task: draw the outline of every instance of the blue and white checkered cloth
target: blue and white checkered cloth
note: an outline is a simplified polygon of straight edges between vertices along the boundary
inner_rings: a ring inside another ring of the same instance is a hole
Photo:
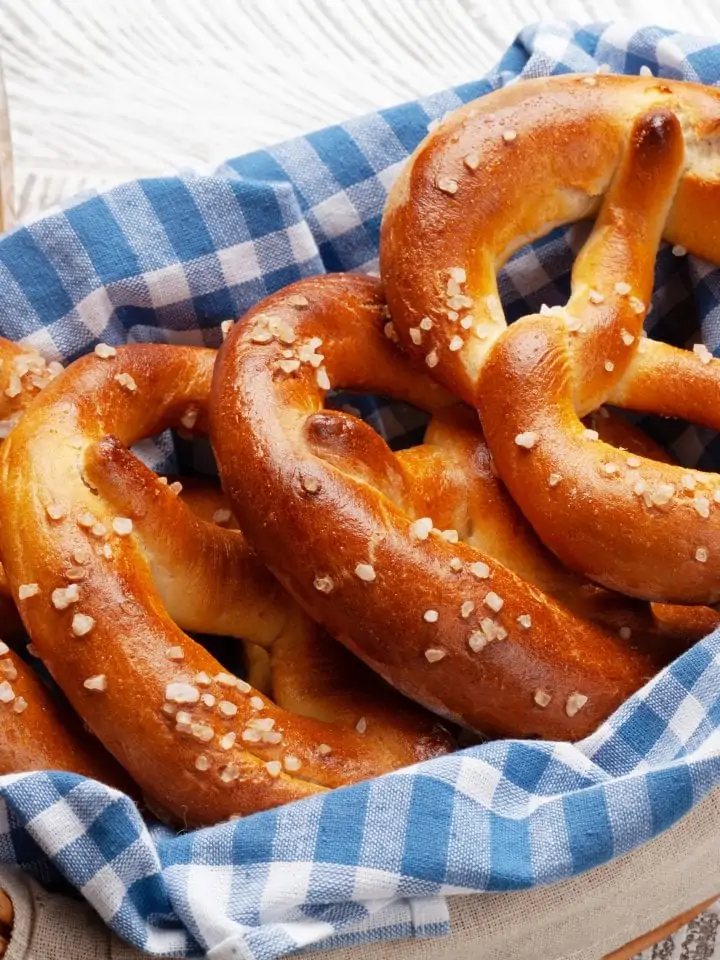
[[[447,930],[446,894],[516,890],[567,878],[628,852],[670,826],[720,783],[720,632],[698,644],[631,699],[591,737],[579,744],[508,741],[490,743],[381,778],[205,830],[180,835],[142,820],[130,799],[99,784],[69,774],[29,774],[0,778],[0,860],[21,865],[48,883],[70,882],[121,937],[154,954],[271,960],[310,943],[337,945],[390,937],[439,935]],[[451,108],[517,79],[570,71],[592,71],[605,62],[613,72],[637,73],[642,65],[667,78],[720,83],[720,45],[660,29],[561,23],[525,29],[486,79],[230,161],[210,176],[190,175],[133,182],[74,204],[0,240],[0,334],[35,345],[49,356],[70,360],[99,342],[155,341],[218,344],[220,320],[240,315],[263,296],[296,279],[322,271],[375,269],[380,218],[388,187],[430,122]],[[691,258],[675,259],[663,248],[658,259],[656,294],[647,327],[654,336],[683,346],[700,338],[712,350],[720,345],[720,273]],[[517,255],[501,276],[501,295],[511,319],[567,297],[570,264],[583,230],[558,231]],[[720,464],[718,440],[706,433],[667,421],[649,426],[686,463],[716,470]],[[413,432],[419,426],[398,411],[378,405],[371,411],[391,437]]]

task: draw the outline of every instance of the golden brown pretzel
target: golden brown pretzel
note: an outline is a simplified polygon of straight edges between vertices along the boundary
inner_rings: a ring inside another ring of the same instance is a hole
[[[432,411],[448,405],[448,397],[408,363],[382,333],[384,308],[378,283],[362,277],[330,276],[301,282],[263,301],[235,328],[220,354],[213,386],[211,434],[223,484],[241,524],[261,557],[317,621],[398,689],[442,715],[487,732],[577,739],[591,730],[653,671],[646,660],[616,639],[575,618],[535,588],[469,545],[466,518],[458,517],[453,530],[434,531],[414,505],[415,473],[406,459],[396,457],[370,426],[347,414],[322,408],[329,385],[386,394]]]
[[[80,716],[136,780],[156,810],[187,824],[211,823],[370,776],[447,750],[447,736],[430,720],[425,737],[380,738],[294,715],[279,708],[231,674],[180,629],[233,634],[263,643],[294,627],[282,590],[250,553],[239,534],[195,519],[170,487],[145,468],[126,447],[173,424],[201,431],[215,356],[210,350],[139,345],[81,359],[55,381],[26,412],[0,450],[0,544],[12,589],[35,647]]]
[[[716,262],[720,257],[720,181],[714,157],[714,140],[720,119],[720,93],[715,89],[642,77],[566,76],[517,83],[455,112],[421,144],[391,192],[382,227],[381,267],[397,332],[406,348],[424,357],[433,375],[478,409],[502,479],[542,539],[569,566],[607,586],[637,597],[686,603],[708,603],[720,600],[720,483],[717,476],[624,454],[587,432],[579,418],[606,400],[627,407],[683,417],[714,428],[720,427],[720,364],[702,350],[695,354],[641,339],[642,324],[652,293],[654,259],[660,237]],[[556,226],[596,215],[595,227],[573,265],[571,297],[566,307],[525,318],[506,329],[495,273],[515,250]]]

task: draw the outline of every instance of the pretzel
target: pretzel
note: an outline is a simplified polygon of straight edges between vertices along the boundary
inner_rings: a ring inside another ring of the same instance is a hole
[[[192,825],[212,823],[378,774],[447,751],[450,741],[434,719],[419,718],[409,707],[393,738],[387,729],[379,740],[362,724],[351,730],[282,710],[229,672],[181,629],[235,635],[266,645],[307,626],[237,533],[194,518],[170,486],[144,467],[126,447],[174,425],[196,433],[203,430],[215,352],[190,348],[143,345],[116,350],[100,344],[95,355],[79,360],[47,388],[14,428],[0,451],[0,546],[12,589],[35,648],[79,715],[143,790],[152,809],[164,818]]]
[[[452,399],[407,362],[383,334],[385,311],[378,282],[362,277],[332,276],[302,281],[260,303],[235,327],[220,353],[213,386],[211,436],[222,481],[240,523],[259,555],[313,618],[399,690],[438,713],[484,733],[575,739],[588,733],[654,671],[649,660],[610,635],[576,617],[466,541],[471,531],[468,516],[455,515],[453,528],[441,532],[421,513],[423,476],[438,487],[445,481],[432,467],[433,449],[396,456],[369,425],[344,412],[323,410],[324,396],[331,386],[385,394],[434,412],[448,406]]]
[[[431,375],[478,410],[501,477],[540,537],[565,564],[597,582],[628,595],[664,602],[702,604],[720,601],[720,483],[716,475],[626,455],[584,428],[580,418],[606,401],[628,408],[682,417],[717,429],[720,366],[702,346],[693,353],[642,339],[642,324],[652,293],[654,259],[660,238],[709,260],[718,260],[720,180],[715,167],[714,139],[720,118],[720,91],[663,80],[606,76],[565,76],[518,83],[456,111],[420,145],[390,194],[381,229],[381,269],[397,335],[407,349],[424,360]],[[514,251],[557,226],[596,215],[595,226],[573,264],[571,297],[565,308],[547,308],[506,328],[495,274]]]

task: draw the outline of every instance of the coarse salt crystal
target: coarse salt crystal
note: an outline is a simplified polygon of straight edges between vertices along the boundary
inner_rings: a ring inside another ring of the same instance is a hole
[[[80,613],[76,613],[73,618],[71,626],[72,632],[76,637],[83,637],[89,634],[94,629],[96,622],[93,617]]]
[[[480,631],[476,631],[468,638],[468,645],[473,652],[479,652],[488,644],[488,640],[484,633]]]
[[[566,702],[565,711],[568,717],[573,717],[585,706],[588,701],[588,696],[575,692],[568,697]]]
[[[376,578],[376,573],[372,565],[365,563],[358,563],[355,568],[355,573],[358,578],[365,582],[373,582]]]
[[[167,685],[165,689],[165,700],[170,702],[181,703],[194,703],[198,702],[200,698],[200,694],[196,687],[188,683],[182,682],[174,682]]]
[[[705,345],[705,344],[700,343],[693,346],[693,353],[700,359],[703,364],[709,364],[713,357],[713,355]]]
[[[426,540],[428,537],[433,527],[432,519],[428,517],[423,517],[411,523],[410,528],[410,533],[413,538],[419,540]]]
[[[71,604],[76,603],[79,599],[79,589],[76,584],[72,584],[66,588],[56,588],[52,593],[51,598],[53,606],[59,610],[66,610]]]
[[[504,604],[504,600],[491,590],[485,597],[483,603],[495,612],[499,612],[502,608]]]
[[[488,579],[491,572],[489,566],[485,562],[477,561],[469,565],[469,572],[478,579]]]
[[[538,441],[538,433],[531,431],[520,433],[515,436],[515,444],[526,449],[532,449]]]
[[[322,593],[327,594],[331,593],[335,585],[333,579],[329,576],[326,575],[322,576],[315,576],[313,583],[315,589]]]
[[[437,662],[443,659],[446,655],[446,651],[436,648],[429,648],[424,652],[425,657],[429,663]]]
[[[458,191],[458,184],[456,180],[448,177],[438,177],[436,181],[436,185],[439,190],[448,194],[453,195]]]

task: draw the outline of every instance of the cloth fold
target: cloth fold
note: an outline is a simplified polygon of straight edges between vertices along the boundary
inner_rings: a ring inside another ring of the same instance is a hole
[[[489,743],[385,777],[209,829],[181,835],[142,820],[128,797],[70,774],[38,773],[0,778],[0,861],[21,866],[45,882],[73,884],[117,934],[139,948],[159,955],[270,960],[311,944],[361,944],[376,939],[434,936],[448,932],[447,895],[485,891],[496,895],[566,880],[630,852],[672,826],[720,784],[720,632],[699,643],[624,705],[593,736],[578,744],[509,741]],[[650,27],[636,32],[617,25],[558,23],[526,28],[490,75],[478,82],[308,135],[290,143],[229,161],[210,176],[186,175],[133,182],[70,205],[0,239],[0,334],[32,344],[51,357],[69,361],[101,340],[114,344],[151,340],[218,344],[221,320],[239,316],[261,297],[309,273],[375,269],[379,226],[387,188],[431,121],[453,107],[522,77],[598,68],[636,73],[643,65],[664,76],[715,83],[720,79],[720,48],[708,41]],[[681,345],[700,339],[712,350],[720,343],[720,274],[713,267],[660,250],[655,294],[648,333]],[[499,277],[501,295],[510,320],[566,298],[570,266],[584,231],[572,226],[518,252]],[[717,470],[719,446],[715,436],[669,421],[649,421],[646,427],[687,464]],[[418,427],[413,414],[378,400],[362,407],[391,441],[409,435]],[[173,445],[168,438],[143,450],[149,463],[165,469]]]

